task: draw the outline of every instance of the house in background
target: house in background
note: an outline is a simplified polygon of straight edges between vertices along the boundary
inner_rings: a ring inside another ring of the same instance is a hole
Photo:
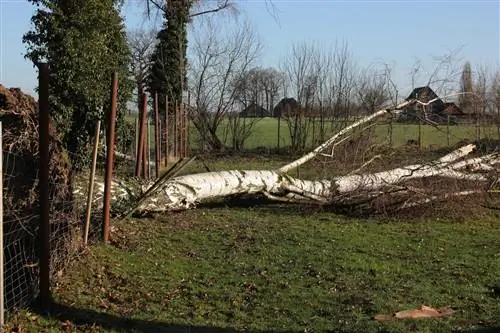
[[[284,98],[274,107],[273,112],[273,117],[281,117],[292,116],[296,115],[299,110],[300,110],[300,106],[297,101],[293,98]]]
[[[434,91],[428,86],[423,87],[419,87],[414,89],[411,93],[405,100],[406,101],[413,99],[419,100],[420,102],[427,103],[431,101],[433,102],[428,105],[423,105],[419,103],[415,103],[410,107],[415,110],[425,111],[426,113],[430,113],[434,114],[439,113],[443,111],[445,107],[444,103]]]
[[[454,123],[458,122],[460,117],[464,117],[464,112],[454,103],[446,103],[428,86],[422,86],[414,89],[411,93],[405,100],[407,101],[415,99],[423,103],[430,103],[427,105],[415,102],[405,108],[399,117],[399,121],[404,122],[418,122],[425,119],[437,123],[446,123],[450,121]]]
[[[255,103],[251,103],[250,105],[246,107],[243,111],[241,111],[239,115],[240,117],[251,118],[258,118],[271,117],[271,113],[267,110],[260,106]]]
[[[455,103],[451,102],[449,103],[444,103],[445,108],[443,111],[444,114],[448,116],[455,116],[459,117],[460,116],[464,116],[465,114]]]

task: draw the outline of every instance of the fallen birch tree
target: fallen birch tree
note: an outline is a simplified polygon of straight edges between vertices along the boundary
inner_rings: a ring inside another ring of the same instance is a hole
[[[407,101],[391,109],[385,109],[363,118],[340,131],[314,150],[298,159],[276,170],[240,170],[209,172],[179,176],[166,180],[157,186],[147,197],[140,201],[136,211],[142,213],[161,212],[190,209],[203,202],[236,195],[263,195],[274,201],[328,205],[354,205],[363,204],[382,195],[391,195],[397,198],[412,191],[416,192],[420,191],[404,184],[410,180],[437,177],[473,182],[478,185],[473,189],[439,195],[432,193],[426,198],[395,200],[400,209],[422,205],[437,200],[451,197],[476,194],[481,187],[492,183],[491,172],[500,161],[500,155],[496,153],[472,158],[467,158],[475,149],[475,145],[466,145],[430,163],[414,164],[374,173],[351,174],[320,180],[302,180],[290,176],[288,172],[304,164],[317,156],[333,156],[335,146],[349,137],[352,130],[388,113],[397,113],[405,107],[418,101]],[[122,182],[113,182],[114,199],[126,199],[148,190],[154,183],[145,184],[141,190],[129,186]],[[104,186],[98,186],[98,194],[102,190]],[[76,192],[81,193],[77,188]]]

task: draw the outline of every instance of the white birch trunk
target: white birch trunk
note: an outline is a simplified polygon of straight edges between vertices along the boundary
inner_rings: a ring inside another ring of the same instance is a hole
[[[344,139],[351,130],[391,111],[384,109],[364,118],[346,128],[309,153],[275,171],[271,170],[238,170],[202,173],[175,177],[165,182],[155,191],[154,195],[143,202],[137,210],[144,212],[160,212],[187,209],[195,207],[198,203],[239,194],[265,194],[269,199],[292,202],[302,202],[333,203],[337,200],[361,195],[367,198],[375,196],[388,187],[401,184],[407,180],[437,176],[465,180],[472,180],[478,182],[484,182],[488,180],[482,172],[492,170],[500,161],[499,157],[495,154],[464,160],[462,159],[474,150],[475,145],[467,145],[431,163],[411,165],[381,172],[365,174],[357,174],[341,176],[326,180],[300,180],[287,175],[286,172],[302,165],[339,141]],[[112,183],[112,193],[115,200],[129,197],[131,193],[136,193],[137,189],[123,183],[116,182]],[[399,104],[395,110],[402,108],[415,101],[410,101]],[[103,185],[97,184],[98,197],[102,196]],[[82,195],[85,190],[76,188],[75,195]],[[481,173],[472,173],[477,170]]]
[[[278,200],[285,199],[290,202],[307,200],[322,203],[335,203],[337,197],[342,198],[361,193],[363,196],[370,197],[370,193],[378,194],[386,187],[397,185],[409,180],[436,176],[480,182],[488,181],[482,173],[470,173],[459,171],[463,169],[478,169],[482,171],[487,170],[500,162],[499,156],[492,154],[477,158],[457,161],[471,152],[475,146],[469,144],[431,163],[410,165],[376,173],[355,175],[341,176],[328,180],[301,180],[269,170],[239,170],[203,173],[181,176],[170,179],[159,188],[155,195],[144,202],[138,210],[144,212],[158,212],[188,209],[194,207],[199,203],[223,197],[240,194],[254,194],[259,193],[266,194],[269,198]],[[124,183],[114,182],[112,191],[114,199],[125,198],[135,190],[127,189]],[[99,193],[103,190],[102,184],[98,184],[97,189]]]
[[[471,152],[474,146],[470,145],[459,149],[430,164],[417,164],[371,174],[353,175],[336,177],[331,180],[301,180],[273,171],[260,171],[254,170],[213,172],[196,174],[177,177],[170,180],[162,186],[157,195],[141,206],[139,210],[150,211],[159,211],[185,209],[193,207],[200,202],[231,195],[261,193],[268,194],[272,197],[283,197],[292,194],[305,199],[327,202],[335,201],[335,196],[344,196],[351,193],[379,191],[385,187],[399,184],[407,180],[437,176],[476,181],[481,182],[486,180],[485,175],[461,173],[457,170],[468,166],[485,164],[490,166],[499,162],[498,156],[489,155],[482,158],[463,161],[454,163],[457,159],[461,158]]]

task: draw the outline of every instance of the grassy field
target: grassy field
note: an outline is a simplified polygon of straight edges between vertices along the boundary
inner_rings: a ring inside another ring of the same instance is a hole
[[[120,224],[113,223],[112,241],[110,245],[95,244],[75,259],[53,286],[56,307],[50,316],[25,311],[10,319],[6,331],[29,332],[305,332],[498,332],[500,328],[500,253],[498,213],[474,220],[453,221],[438,219],[414,220],[354,219],[319,209],[278,204],[259,206],[226,203],[147,219],[132,219]],[[376,321],[373,317],[378,314],[390,314],[422,305],[437,307],[450,306],[456,311],[452,316],[439,319]],[[214,159],[208,162],[211,169],[271,167],[283,164],[283,160],[262,158]],[[191,171],[202,170],[201,164],[194,164]]]
[[[427,124],[420,127],[423,147],[436,146],[445,146],[454,145],[458,142],[464,140],[476,140],[476,125],[452,125],[448,127],[444,124],[437,127]],[[250,135],[244,145],[245,149],[254,149],[259,147],[263,147],[272,149],[278,147],[278,121],[274,118],[264,118],[257,120]],[[419,134],[419,125],[413,124],[394,123],[392,127],[392,142],[393,148],[407,144],[410,139],[418,142]],[[389,125],[385,124],[376,124],[374,127],[374,141],[379,144],[388,146],[391,141],[389,134]],[[280,147],[288,147],[291,143],[289,127],[283,119],[280,123]],[[496,126],[483,126],[480,134],[481,138],[488,138],[499,139],[499,132]],[[327,119],[325,127],[325,137],[330,136],[346,125],[346,123],[340,124]],[[199,135],[193,125],[190,129],[190,142],[193,149],[198,148]],[[230,146],[231,142],[231,135],[224,136],[228,123],[224,121],[217,131],[220,138],[227,137],[226,144]],[[308,146],[312,149],[312,125],[309,132],[310,138]],[[154,147],[154,141],[153,128],[151,125],[151,147]],[[319,123],[316,128],[316,133],[319,133]],[[133,117],[128,120],[133,121]]]
[[[500,231],[498,219],[457,223],[434,221],[392,222],[349,220],[324,212],[303,212],[281,207],[251,208],[221,208],[182,213],[154,220],[134,220],[118,226],[113,235],[114,245],[97,245],[71,266],[55,288],[56,298],[60,308],[52,318],[23,313],[11,324],[12,328],[18,325],[26,332],[82,331],[87,332],[333,332],[488,332],[478,328],[500,329],[500,305],[498,293],[500,271],[498,235]],[[418,307],[423,304],[436,307],[450,306],[457,311],[450,318],[382,322],[374,321],[373,316]]]

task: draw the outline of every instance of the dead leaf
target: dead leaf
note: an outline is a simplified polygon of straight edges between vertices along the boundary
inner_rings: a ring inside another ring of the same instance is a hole
[[[70,332],[73,328],[73,323],[68,320],[66,320],[62,325],[62,331],[65,332]]]
[[[374,317],[375,320],[384,321],[396,319],[409,319],[432,318],[436,318],[450,315],[454,313],[453,309],[449,307],[444,307],[436,309],[428,306],[423,305],[418,309],[412,309],[408,310],[400,311],[391,316],[392,315],[387,315],[379,314]]]
[[[378,321],[386,321],[393,320],[395,316],[391,315],[378,314],[374,316],[374,319]]]

